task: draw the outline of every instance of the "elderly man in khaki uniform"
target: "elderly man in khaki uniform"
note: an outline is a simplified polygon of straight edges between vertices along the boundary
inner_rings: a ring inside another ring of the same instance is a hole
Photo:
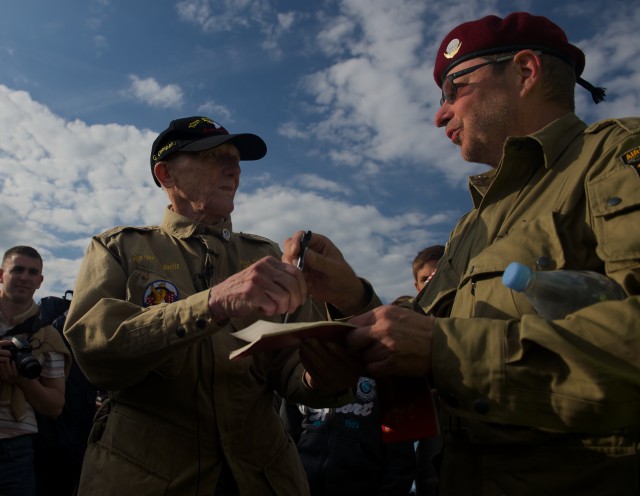
[[[350,320],[359,327],[348,335],[348,345],[362,352],[372,376],[418,376],[430,381],[439,394],[444,445],[439,494],[450,496],[640,495],[640,178],[640,118],[609,119],[587,126],[574,113],[575,82],[589,90],[597,104],[605,94],[580,77],[586,63],[583,51],[568,42],[565,32],[546,18],[519,12],[503,18],[490,16],[458,26],[446,36],[436,55],[434,77],[443,94],[435,122],[460,149],[464,160],[490,165],[488,172],[469,178],[474,208],[455,226],[433,279],[416,298],[413,310],[385,305]],[[625,300],[599,302],[552,322],[537,315],[522,293],[512,292],[501,283],[504,269],[514,260],[538,270],[570,269],[602,272],[620,284],[629,296]],[[336,248],[325,238],[314,234],[305,262],[313,275],[335,259]],[[297,234],[285,242],[285,261],[297,256]],[[308,281],[313,295],[320,295],[318,279]],[[323,279],[336,278],[347,272],[336,270]]]
[[[153,144],[150,163],[154,179],[167,192],[170,202],[160,226],[114,228],[93,238],[85,254],[64,331],[84,372],[95,385],[110,392],[105,414],[94,425],[86,452],[79,490],[79,495],[194,495],[198,494],[295,495],[308,494],[308,487],[299,457],[274,408],[274,390],[293,401],[320,406],[338,406],[350,401],[357,375],[341,374],[340,366],[330,363],[329,374],[323,370],[322,346],[307,354],[306,371],[294,349],[265,352],[230,362],[228,356],[244,343],[229,334],[260,319],[278,321],[289,311],[297,320],[321,319],[308,296],[301,270],[280,261],[281,253],[276,243],[255,235],[233,232],[230,216],[240,176],[240,160],[258,160],[266,154],[266,144],[254,134],[232,134],[210,119],[198,116],[174,120]],[[338,308],[348,316],[352,309],[338,304]]]

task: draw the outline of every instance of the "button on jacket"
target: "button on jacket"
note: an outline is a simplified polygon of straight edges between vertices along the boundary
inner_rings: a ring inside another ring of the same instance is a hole
[[[607,120],[588,126],[570,113],[530,136],[507,139],[500,167],[469,179],[474,208],[455,226],[434,279],[416,299],[422,309],[436,315],[433,349],[433,379],[445,412],[441,421],[447,437],[441,483],[444,494],[537,495],[640,494],[638,443],[640,411],[640,178],[632,156],[640,152],[640,118]],[[630,296],[624,300],[601,302],[554,322],[538,317],[524,295],[505,288],[500,278],[507,265],[514,260],[539,270],[568,269],[599,271],[617,281]]]
[[[241,494],[266,494],[301,495],[309,491],[295,446],[285,432],[274,406],[273,388],[286,398],[320,406],[338,406],[351,400],[351,394],[328,397],[311,390],[303,382],[303,370],[296,351],[286,350],[259,354],[234,361],[228,359],[229,352],[245,344],[229,334],[263,318],[256,314],[222,323],[213,322],[208,307],[208,288],[266,256],[281,257],[276,244],[261,237],[233,232],[230,220],[215,226],[204,226],[167,209],[161,226],[117,228],[93,237],[83,260],[65,330],[81,368],[95,385],[110,392],[112,410],[94,425],[85,458],[79,495],[147,494],[183,495],[212,494],[226,461]],[[309,301],[297,313],[297,320],[318,320],[322,318]]]

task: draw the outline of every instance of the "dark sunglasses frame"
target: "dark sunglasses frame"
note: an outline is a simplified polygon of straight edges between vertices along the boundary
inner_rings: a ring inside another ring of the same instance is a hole
[[[487,61],[467,68],[450,74],[445,78],[442,84],[442,96],[440,102],[441,107],[445,102],[451,104],[455,101],[457,94],[457,90],[458,88],[454,82],[455,79],[471,73],[485,66],[504,62],[512,60],[516,54],[511,54],[492,60]],[[447,96],[445,93],[445,89],[449,84],[451,90]]]

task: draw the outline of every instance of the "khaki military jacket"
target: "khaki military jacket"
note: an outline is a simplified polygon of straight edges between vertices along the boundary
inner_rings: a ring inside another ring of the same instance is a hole
[[[215,226],[200,225],[167,209],[161,226],[117,228],[94,237],[85,254],[64,331],[85,374],[97,387],[110,391],[112,411],[95,424],[85,458],[79,495],[177,495],[214,494],[225,459],[242,495],[301,495],[309,491],[295,445],[290,440],[274,407],[274,390],[293,401],[309,404],[335,406],[348,402],[352,396],[323,396],[305,386],[297,352],[290,349],[229,361],[229,352],[245,344],[229,334],[260,319],[257,314],[225,323],[214,323],[207,307],[208,289],[266,256],[281,257],[277,244],[261,237],[233,232],[230,220]],[[319,320],[310,303],[297,312],[296,319]]]
[[[588,127],[570,113],[530,136],[507,139],[499,168],[469,179],[474,208],[462,218],[453,231],[435,277],[416,301],[423,310],[436,316],[433,346],[433,380],[444,410],[442,425],[447,439],[441,484],[444,495],[542,495],[640,494],[638,444],[640,422],[640,179],[637,167],[640,156],[640,119],[605,120]],[[578,311],[561,320],[547,321],[537,315],[522,293],[512,292],[501,283],[502,272],[514,260],[540,270],[567,269],[590,270],[605,273],[623,286],[630,297],[622,301],[606,301]]]

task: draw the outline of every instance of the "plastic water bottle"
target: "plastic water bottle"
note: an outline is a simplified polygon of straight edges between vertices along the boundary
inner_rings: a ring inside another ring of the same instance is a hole
[[[558,270],[552,271],[533,271],[528,267],[514,261],[505,269],[502,280],[505,286],[515,291],[522,292],[526,295],[529,301],[539,315],[549,320],[560,319],[580,309],[602,301],[623,299],[627,296],[624,290],[614,281],[608,277],[599,273],[591,271]]]

